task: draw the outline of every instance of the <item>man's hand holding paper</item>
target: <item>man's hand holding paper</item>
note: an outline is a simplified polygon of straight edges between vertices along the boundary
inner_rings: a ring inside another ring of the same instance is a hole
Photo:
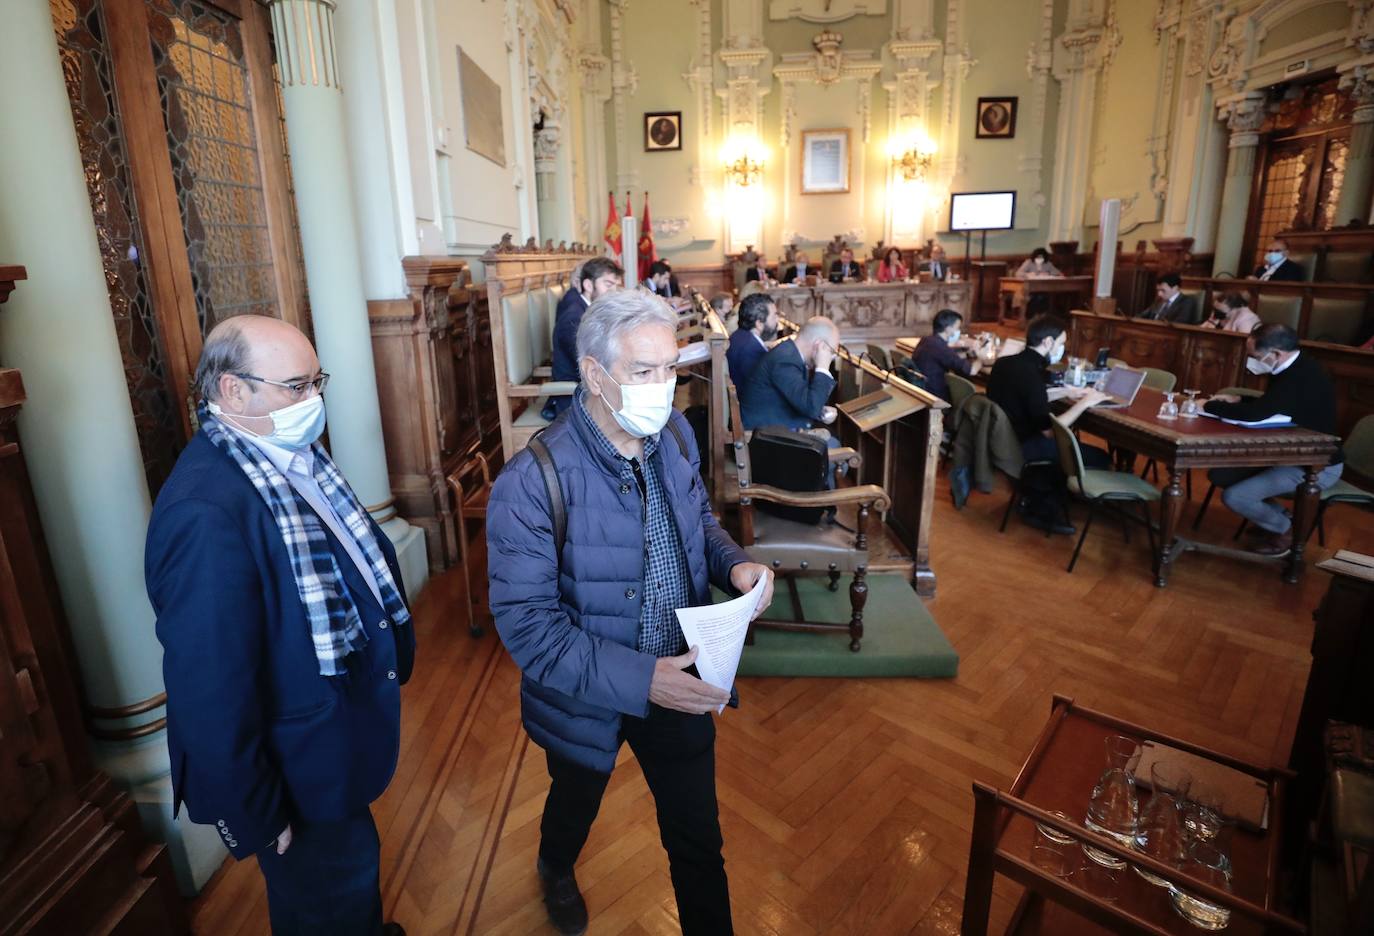
[[[741,563],[731,571],[732,582],[737,588],[752,583],[752,588],[740,597],[727,602],[704,607],[677,609],[676,613],[689,647],[697,653],[696,664],[702,682],[725,692],[727,699],[735,678],[749,624],[771,601],[773,578],[771,570],[755,563]],[[723,711],[724,701],[717,704],[717,712]]]

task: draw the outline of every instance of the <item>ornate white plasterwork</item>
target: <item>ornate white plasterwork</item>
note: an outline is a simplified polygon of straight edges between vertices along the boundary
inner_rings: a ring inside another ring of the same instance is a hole
[[[628,99],[637,92],[638,76],[633,64],[626,58],[624,34],[624,13],[630,0],[607,0],[610,8],[611,62],[611,93],[617,155],[617,189],[624,190],[638,188],[638,173],[632,169],[628,111]]]
[[[652,222],[654,233],[665,238],[674,238],[692,225],[689,217],[665,217],[667,218],[656,219]]]
[[[964,81],[978,62],[972,58],[964,41],[965,0],[948,0],[946,7],[946,30],[943,54],[943,105],[940,117],[940,144],[938,162],[941,188],[947,190],[954,180],[964,174],[968,157],[962,150],[961,128],[964,109],[962,95]]]
[[[1053,62],[1053,34],[1054,0],[1042,0],[1036,34],[1027,51],[1026,72],[1031,84],[1028,113],[1029,120],[1024,122],[1025,132],[1022,152],[1018,158],[1018,168],[1025,181],[1024,186],[1030,196],[1023,200],[1019,213],[1024,226],[1039,227],[1039,210],[1045,203],[1043,165],[1044,138],[1049,87]]]
[[[860,15],[885,15],[887,11],[887,0],[769,0],[769,19],[776,20],[798,19],[816,23],[835,23]]]

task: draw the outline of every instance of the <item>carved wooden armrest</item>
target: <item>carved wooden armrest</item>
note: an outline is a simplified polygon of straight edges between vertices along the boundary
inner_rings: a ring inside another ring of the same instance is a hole
[[[783,490],[769,485],[750,485],[740,487],[741,500],[747,498],[798,507],[828,507],[852,504],[886,510],[891,502],[881,485],[867,484],[833,490],[803,492]]]
[[[841,447],[828,450],[828,457],[831,464],[846,463],[850,466],[855,469],[859,468],[862,462],[862,458],[857,451],[850,447]]]

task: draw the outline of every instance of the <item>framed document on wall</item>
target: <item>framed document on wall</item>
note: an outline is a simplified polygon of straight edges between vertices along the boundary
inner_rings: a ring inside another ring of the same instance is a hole
[[[801,194],[847,193],[850,189],[849,144],[850,133],[849,129],[802,130],[802,165]]]

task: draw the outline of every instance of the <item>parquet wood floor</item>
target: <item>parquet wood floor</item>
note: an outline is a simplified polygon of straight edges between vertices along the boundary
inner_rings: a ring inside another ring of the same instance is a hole
[[[952,934],[958,931],[972,810],[970,780],[1007,785],[1048,714],[1053,692],[1248,759],[1285,762],[1308,669],[1311,615],[1327,585],[1325,574],[1311,570],[1299,586],[1284,586],[1274,570],[1216,557],[1184,555],[1164,591],[1151,585],[1143,538],[1137,530],[1129,547],[1110,520],[1094,527],[1074,575],[1063,572],[1073,543],[1046,537],[1014,521],[1005,535],[995,532],[1007,492],[974,496],[962,514],[953,511],[941,481],[932,552],[939,593],[928,606],[961,655],[960,676],[950,681],[782,679],[742,679],[743,707],[718,719],[718,783],[736,928],[741,934]],[[547,784],[542,754],[518,726],[518,673],[493,636],[472,641],[451,610],[466,598],[459,577],[449,573],[429,585],[415,608],[421,655],[414,680],[406,689],[401,759],[396,779],[375,809],[382,836],[384,907],[413,934],[547,934],[534,868],[540,813]],[[598,934],[676,934],[676,909],[646,785],[625,749],[577,872]],[[267,932],[265,896],[254,861],[227,864],[193,906],[195,932],[207,936],[245,936]],[[1316,559],[1344,546],[1374,552],[1374,526],[1366,514],[1338,506],[1328,518],[1328,548],[1309,551]],[[1003,881],[994,895],[994,932],[1005,925],[1019,893]],[[1235,524],[1225,509],[1214,505],[1204,530],[1223,542]]]

